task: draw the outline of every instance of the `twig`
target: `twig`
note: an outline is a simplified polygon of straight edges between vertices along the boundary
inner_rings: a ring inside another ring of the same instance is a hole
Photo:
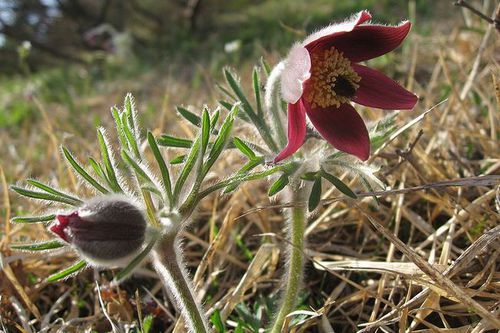
[[[472,6],[467,1],[463,0],[457,0],[453,5],[463,7],[469,10],[484,20],[491,24],[495,25],[495,27],[499,32],[500,30],[500,9],[497,10],[495,18],[493,19],[488,16]]]

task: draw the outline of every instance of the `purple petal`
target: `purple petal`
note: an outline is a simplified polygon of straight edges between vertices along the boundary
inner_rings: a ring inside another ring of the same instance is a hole
[[[332,24],[312,34],[306,38],[302,44],[310,51],[316,48],[316,46],[322,45],[325,42],[332,40],[332,38],[348,33],[354,30],[359,25],[371,19],[371,14],[366,10],[358,12],[358,13],[342,23]]]
[[[353,101],[359,104],[371,107],[383,109],[412,109],[418,100],[417,96],[408,91],[396,82],[380,72],[371,68],[357,64],[352,64],[353,68],[361,77],[360,86],[357,91]]]
[[[308,110],[307,114],[314,126],[324,139],[339,150],[356,156],[362,160],[368,159],[370,152],[370,142],[368,132],[362,119],[353,107],[349,104],[343,104],[338,108],[319,108]]]
[[[336,36],[322,43],[321,48],[327,49],[333,46],[341,52],[353,62],[359,62],[378,57],[391,51],[398,47],[409,33],[411,26],[411,22],[407,21],[398,26],[368,25],[362,25],[358,26],[351,32]]]
[[[288,104],[288,142],[286,147],[275,157],[273,162],[276,163],[290,156],[298,150],[303,143],[306,133],[306,121],[305,117],[306,113],[306,107],[303,101],[303,99],[299,99],[296,104]]]

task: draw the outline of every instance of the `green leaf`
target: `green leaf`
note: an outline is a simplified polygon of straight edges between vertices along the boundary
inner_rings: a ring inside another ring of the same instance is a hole
[[[226,110],[230,111],[232,108],[233,106],[234,105],[228,102],[223,100],[219,100],[219,104],[223,106]]]
[[[245,111],[250,118],[256,117],[256,114],[241,88],[240,84],[238,83],[233,75],[228,69],[224,69],[224,75],[228,84],[236,95],[237,97],[242,103],[243,110]]]
[[[253,87],[257,109],[257,114],[261,116],[263,115],[262,103],[261,98],[261,84],[259,75],[258,71],[256,67],[254,67],[253,72],[252,78],[253,80]]]
[[[226,331],[224,324],[223,324],[219,309],[216,309],[212,315],[210,316],[210,320],[214,326],[216,330],[217,333],[225,333]]]
[[[102,167],[94,158],[90,157],[89,158],[89,163],[96,174],[102,179],[107,182],[109,182],[105,173]]]
[[[245,144],[242,140],[236,137],[233,138],[233,143],[236,148],[238,149],[245,155],[250,159],[254,159],[256,156],[255,154],[249,146]]]
[[[114,168],[111,158],[110,152],[108,150],[108,144],[101,129],[97,130],[98,139],[102,157],[104,164],[107,176],[109,180],[109,184],[112,188],[114,192],[123,192],[118,182]]]
[[[323,170],[320,175],[327,180],[333,185],[341,192],[347,196],[348,196],[354,199],[357,199],[357,195],[343,182],[338,178],[331,174],[330,174]]]
[[[33,179],[28,179],[26,182],[31,185],[40,189],[46,192],[54,195],[63,197],[74,202],[76,204],[74,205],[79,205],[83,203],[83,201],[77,198],[57,190],[50,186]]]
[[[50,201],[58,202],[66,204],[73,206],[78,206],[79,204],[74,201],[67,198],[51,194],[50,193],[34,191],[23,188],[17,186],[11,185],[11,187],[10,188],[19,194],[23,196],[35,199]]]
[[[168,135],[163,135],[157,140],[158,144],[158,145],[163,146],[179,148],[191,148],[193,143],[193,141],[192,140],[179,138]]]
[[[188,177],[196,163],[196,161],[199,156],[198,152],[200,148],[200,137],[198,137],[193,144],[189,153],[184,162],[184,166],[179,175],[174,188],[173,196],[174,200],[178,199],[182,189]]]
[[[96,180],[85,171],[75,159],[69,151],[69,150],[64,147],[62,147],[63,154],[65,158],[70,165],[75,171],[76,172],[91,185],[96,188],[99,192],[106,194],[110,192],[104,187]]]
[[[211,125],[210,116],[207,110],[204,110],[202,116],[202,122],[201,143],[201,156],[204,156],[206,150],[209,142],[210,133],[210,129]]]
[[[235,327],[234,333],[244,333],[243,326],[242,322],[240,321],[239,320],[236,329]]]
[[[246,174],[253,169],[264,162],[264,158],[262,157],[256,157],[256,158],[247,162],[233,177],[240,177]],[[240,182],[238,182],[226,187],[223,192],[225,194],[229,193],[236,189],[240,184]]]
[[[179,106],[177,106],[176,109],[179,114],[189,122],[195,126],[198,127],[200,127],[201,122],[201,118],[197,115],[191,112],[187,109],[183,107]]]
[[[135,155],[136,158],[139,158],[140,156],[139,146],[137,137],[134,130],[132,129],[131,128],[129,123],[127,120],[127,113],[123,113],[122,116],[122,122],[123,126],[122,128],[128,143],[125,149],[132,151]]]
[[[265,60],[264,57],[261,57],[261,66],[264,70],[264,72],[265,72],[268,77],[271,71],[271,69],[269,65]]]
[[[216,83],[217,88],[224,94],[228,97],[233,100],[236,100],[236,97],[227,90],[226,87],[225,87],[218,83]]]
[[[146,171],[131,157],[128,154],[125,150],[122,150],[121,153],[122,158],[135,172],[138,177],[144,182],[146,182],[154,185],[153,181],[152,180],[148,175]]]
[[[215,134],[219,133],[218,132],[215,128],[215,127],[217,124],[220,114],[220,108],[218,107],[211,118],[211,131]]]
[[[302,175],[301,176],[300,178],[307,181],[315,181],[317,178],[318,172],[307,172]]]
[[[156,236],[151,239],[151,240],[145,248],[145,249],[140,252],[131,262],[116,275],[115,279],[116,281],[120,281],[127,277],[143,260],[149,253],[154,246],[157,240]]]
[[[48,222],[53,220],[57,217],[56,216],[55,214],[52,214],[48,215],[41,216],[27,217],[13,217],[11,220],[12,223],[23,223],[27,224],[34,223]]]
[[[65,244],[58,240],[51,240],[47,241],[39,242],[27,244],[14,244],[10,245],[10,248],[15,250],[36,251],[41,251],[55,249],[65,246]]]
[[[317,177],[312,187],[308,202],[308,209],[310,212],[314,210],[319,205],[321,198],[322,187],[321,186],[321,177]]]
[[[124,103],[124,112],[127,116],[127,122],[122,122],[124,126],[124,128],[129,128],[135,135],[136,131],[135,120],[136,112],[134,99],[131,93],[128,93],[125,98]]]
[[[183,163],[187,156],[188,155],[180,155],[170,160],[169,163],[172,165],[180,164]]]
[[[154,315],[147,315],[143,320],[142,327],[143,325],[143,329],[142,333],[149,333],[152,327],[154,317],[152,316]]]
[[[120,143],[122,147],[123,148],[127,148],[127,139],[124,132],[123,127],[122,120],[120,116],[120,112],[117,107],[113,106],[111,109],[112,115],[115,121],[115,124],[116,128],[119,138]]]
[[[239,109],[237,105],[235,105],[230,113],[226,117],[221,127],[218,135],[214,142],[212,147],[210,151],[206,162],[203,168],[203,175],[206,175],[210,169],[216,161],[222,152],[230,136],[235,116],[237,115]]]
[[[65,278],[70,277],[86,267],[87,265],[86,261],[82,260],[73,265],[61,271],[56,273],[49,276],[46,281],[49,282],[54,282]]]
[[[159,167],[162,178],[163,184],[169,200],[170,204],[172,204],[172,188],[169,171],[164,159],[163,158],[152,133],[148,131],[147,136],[148,142],[151,149]]]
[[[273,196],[283,190],[285,186],[289,183],[289,178],[288,174],[284,173],[272,184],[268,191],[268,196]]]

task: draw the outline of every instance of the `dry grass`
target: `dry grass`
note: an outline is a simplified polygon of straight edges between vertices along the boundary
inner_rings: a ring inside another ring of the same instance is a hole
[[[392,190],[377,193],[378,203],[369,192],[356,201],[345,199],[332,189],[324,194],[323,206],[310,218],[307,230],[306,263],[302,308],[291,332],[387,332],[487,332],[500,328],[500,229],[498,225],[500,209],[500,164],[499,135],[500,77],[498,31],[470,15],[470,29],[448,28],[448,34],[425,36],[413,34],[396,66],[388,69],[398,73],[408,73],[405,84],[422,98],[414,112],[400,112],[397,118],[401,127],[435,105],[441,103],[371,157],[371,161],[381,167],[379,175]],[[148,315],[154,315],[152,332],[172,332],[178,315],[167,299],[159,281],[147,265],[120,287],[105,289],[113,273],[89,271],[61,283],[47,284],[42,278],[72,262],[72,255],[43,256],[12,252],[7,248],[11,242],[49,237],[42,226],[28,228],[7,223],[13,215],[39,212],[41,208],[8,192],[7,184],[31,176],[50,180],[62,187],[77,191],[78,183],[61,161],[58,147],[63,141],[82,158],[89,152],[97,156],[91,120],[82,115],[76,115],[80,130],[90,134],[83,138],[69,136],[68,116],[60,106],[35,102],[44,120],[20,131],[19,137],[7,137],[2,133],[0,181],[2,197],[2,259],[0,312],[1,324],[13,331],[28,332],[53,325],[48,331],[80,332],[89,327],[99,332],[112,330],[106,315],[119,321],[140,323]],[[193,227],[185,232],[185,254],[199,294],[209,314],[217,309],[230,328],[238,320],[249,320],[234,309],[242,302],[253,310],[276,297],[284,261],[279,255],[284,243],[282,205],[272,205],[267,197],[265,184],[249,183],[229,197],[212,196],[202,204]],[[160,123],[150,121],[155,133],[161,133],[169,127],[171,117],[170,104],[190,88],[172,82],[171,78],[156,85],[169,88],[144,92],[162,110]],[[105,96],[92,109],[106,110],[115,97]],[[219,165],[221,177],[238,161],[227,160]],[[365,119],[377,119],[382,113],[364,109]],[[363,191],[357,180],[346,177],[357,192]],[[102,308],[93,280],[101,286]],[[208,91],[196,100],[213,98],[213,92]],[[270,318],[263,309],[262,324]],[[144,98],[138,95],[139,106]],[[112,118],[103,116],[106,123]]]

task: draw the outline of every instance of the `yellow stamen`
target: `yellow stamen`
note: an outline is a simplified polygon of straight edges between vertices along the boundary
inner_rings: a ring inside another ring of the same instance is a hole
[[[344,103],[348,103],[359,87],[359,82],[361,78],[354,70],[349,59],[343,56],[344,55],[333,47],[320,53],[313,53],[311,59],[311,75],[308,85],[303,95],[312,108],[320,107],[324,108],[333,106],[338,107]]]

